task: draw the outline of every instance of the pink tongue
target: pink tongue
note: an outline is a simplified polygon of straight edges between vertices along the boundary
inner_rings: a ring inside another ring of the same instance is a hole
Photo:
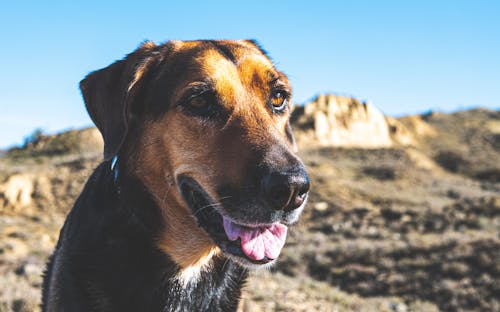
[[[265,256],[269,259],[276,259],[279,255],[285,243],[287,228],[285,225],[279,223],[275,223],[269,226],[252,228],[235,224],[230,220],[224,217],[223,220],[224,228],[229,240],[233,241],[238,239],[238,236],[241,240],[241,246],[243,251],[248,258],[255,260],[262,260]]]

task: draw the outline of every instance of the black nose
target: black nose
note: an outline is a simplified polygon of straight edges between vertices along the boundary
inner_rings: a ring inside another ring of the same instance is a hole
[[[275,172],[267,174],[262,180],[262,189],[266,200],[275,210],[292,210],[300,207],[305,201],[310,184],[308,175],[303,169],[298,171],[288,172]]]

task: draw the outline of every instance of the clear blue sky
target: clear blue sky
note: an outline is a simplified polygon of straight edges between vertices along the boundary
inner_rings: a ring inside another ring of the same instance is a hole
[[[229,39],[256,38],[270,54],[279,68],[288,74],[294,87],[296,102],[302,103],[322,92],[334,92],[369,100],[386,114],[399,116],[434,109],[448,111],[477,106],[500,108],[500,1],[306,1],[79,1],[19,1],[3,2],[0,11],[0,65],[0,148],[18,143],[37,127],[49,132],[91,125],[78,90],[78,83],[89,71],[103,67],[131,51],[144,39],[161,42],[171,39],[225,38]]]

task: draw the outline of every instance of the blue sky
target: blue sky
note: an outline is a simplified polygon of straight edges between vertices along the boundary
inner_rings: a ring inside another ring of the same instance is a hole
[[[4,2],[0,11],[1,64],[0,85],[0,148],[21,143],[23,138],[37,128],[50,132],[91,125],[78,90],[78,82],[90,71],[106,66],[131,51],[145,38],[159,43],[170,39],[251,38],[259,40],[281,70],[288,74],[294,87],[295,102],[302,103],[322,92],[350,95],[370,101],[385,113],[394,116],[423,112],[430,109],[448,111],[479,106],[500,109],[500,1],[303,1],[79,1],[19,1]]]

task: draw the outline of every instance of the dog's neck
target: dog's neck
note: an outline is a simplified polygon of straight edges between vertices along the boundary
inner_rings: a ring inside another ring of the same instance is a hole
[[[170,253],[168,247],[162,247],[162,239],[166,235],[163,220],[165,216],[163,209],[166,207],[159,207],[154,197],[143,183],[137,179],[130,176],[126,170],[121,170],[118,162],[113,170],[108,166],[109,177],[108,183],[112,183],[114,192],[122,212],[128,214],[137,228],[153,241],[158,249],[157,256],[163,258],[163,270],[164,277],[159,286],[163,292],[162,296],[166,306],[173,304],[180,304],[191,310],[194,302],[204,303],[200,307],[216,307],[218,301],[221,306],[232,306],[239,301],[241,289],[247,276],[247,271],[238,264],[222,256],[219,249],[208,249],[200,260],[182,267]],[[177,249],[172,252],[181,252],[186,251]],[[118,169],[118,178],[114,178]],[[196,229],[200,230],[193,222]]]
[[[149,162],[145,159],[127,155],[122,157],[117,161],[111,161],[111,168],[117,190],[130,186],[129,180],[137,180],[134,184],[147,193],[154,203],[155,211],[160,212],[158,219],[162,221],[160,232],[155,233],[157,246],[175,262],[183,270],[182,277],[196,277],[198,271],[209,265],[211,258],[221,252],[205,231],[199,227],[197,222],[186,205],[175,182],[159,163],[150,162],[151,166],[141,166],[141,171],[138,175],[134,170],[139,162]],[[131,190],[124,190],[122,196],[127,196],[128,193],[135,191],[137,187]],[[122,184],[123,179],[128,181]]]

